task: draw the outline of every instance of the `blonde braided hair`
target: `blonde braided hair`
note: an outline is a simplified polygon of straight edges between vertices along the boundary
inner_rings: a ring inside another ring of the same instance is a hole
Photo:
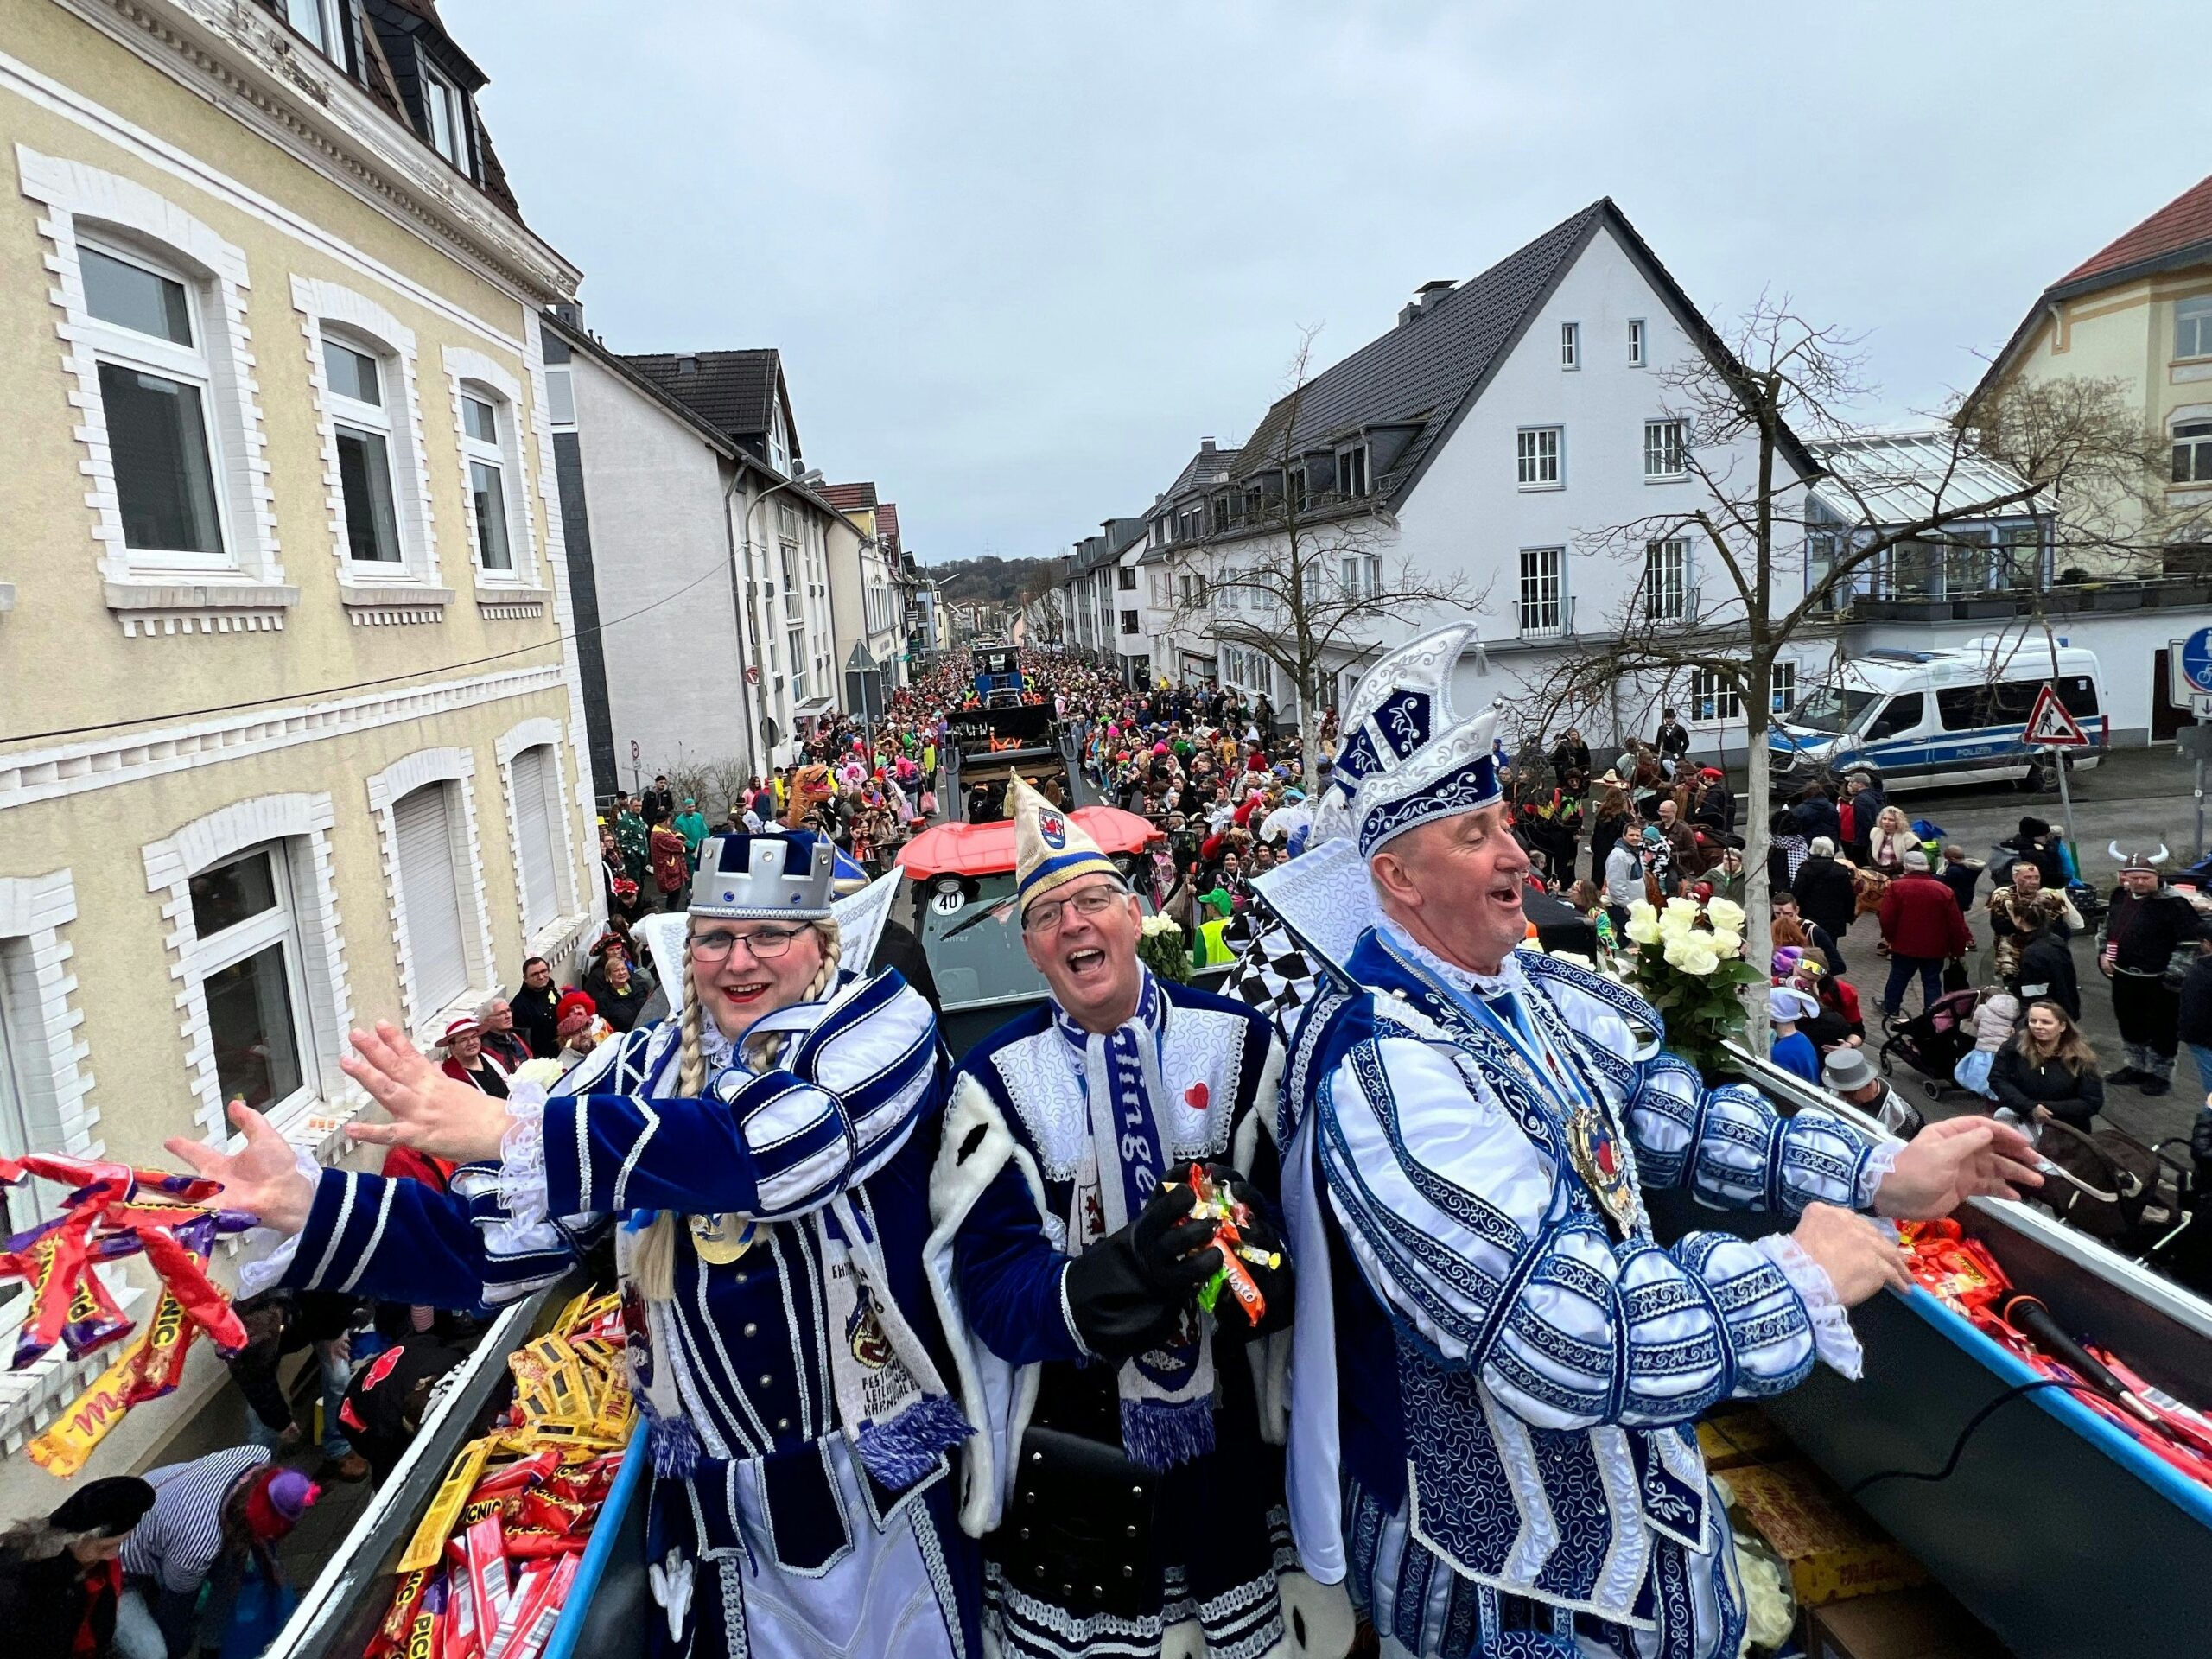
[[[647,1300],[665,1303],[673,1300],[677,1216],[664,1211],[634,1236],[629,1256],[628,1274]],[[707,1068],[703,1041],[704,1012],[696,988],[690,938],[687,933],[683,956],[677,1086],[679,1098],[698,1099],[706,1092]],[[811,924],[821,945],[823,961],[800,1001],[818,1002],[836,985],[842,955],[842,933],[835,918],[822,918]],[[765,1033],[747,1043],[743,1063],[756,1071],[768,1065],[779,1038],[774,1033]]]

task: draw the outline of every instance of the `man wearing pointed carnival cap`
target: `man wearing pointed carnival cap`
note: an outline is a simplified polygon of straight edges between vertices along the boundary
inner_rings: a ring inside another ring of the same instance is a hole
[[[1390,652],[1365,677],[1346,707],[1334,785],[1316,819],[1317,847],[1262,884],[1262,897],[1343,976],[1309,1007],[1291,1058],[1283,1201],[1300,1274],[1288,1469],[1294,1529],[1302,1563],[1316,1578],[1346,1579],[1391,1655],[1733,1659],[1744,1622],[1726,1518],[1706,1479],[1693,1424],[1715,1402],[1792,1388],[1820,1358],[1853,1376],[1860,1357],[1845,1310],[1906,1276],[1896,1236],[1851,1211],[1923,1217],[2033,1179],[2025,1139],[1982,1119],[1962,1119],[1878,1147],[1823,1110],[1783,1119],[1752,1086],[1707,1084],[1693,1065],[1664,1052],[1662,1016],[1623,987],[1523,944],[1523,854],[1501,811],[1490,712],[1459,717],[1451,681],[1472,627],[1457,625]],[[1662,1249],[1653,1239],[1644,1192],[1681,1186],[1713,1206],[1779,1208],[1796,1218],[1794,1231],[1755,1243],[1707,1231]]]
[[[937,1156],[945,1066],[931,1008],[895,971],[857,974],[874,942],[848,931],[833,899],[833,848],[809,832],[710,837],[690,887],[689,912],[641,921],[671,975],[676,1014],[602,1043],[567,1072],[533,1060],[498,1101],[442,1075],[390,1025],[356,1033],[345,1067],[391,1116],[352,1134],[461,1161],[450,1200],[418,1184],[328,1169],[309,1179],[264,1118],[238,1110],[247,1144],[236,1156],[181,1141],[171,1148],[226,1184],[226,1199],[295,1238],[262,1269],[293,1284],[454,1307],[506,1300],[551,1282],[611,1230],[623,1283],[632,1389],[646,1420],[655,1478],[647,1532],[658,1611],[640,1636],[652,1655],[753,1655],[772,1659],[968,1659],[980,1644],[980,1557],[957,1524],[955,1453],[970,1432],[944,1379],[950,1357],[923,1270],[928,1173]],[[848,901],[855,926],[880,921],[872,889]]]
[[[1240,1003],[1154,977],[1136,956],[1144,912],[1120,872],[1076,820],[1017,778],[1007,794],[1016,838],[1015,916],[1024,950],[1052,988],[1052,1002],[1017,1017],[970,1052],[956,1077],[931,1190],[931,1264],[955,1345],[963,1407],[979,1431],[970,1448],[962,1522],[984,1543],[988,1630],[1003,1656],[1343,1653],[1352,1631],[1348,1606],[1284,1567],[1281,1444],[1292,1274],[1273,1224],[1281,1050],[1265,1020]],[[1249,1207],[1238,1255],[1267,1304],[1255,1325],[1233,1296],[1199,1296],[1223,1268],[1213,1222],[1193,1217],[1192,1165]]]

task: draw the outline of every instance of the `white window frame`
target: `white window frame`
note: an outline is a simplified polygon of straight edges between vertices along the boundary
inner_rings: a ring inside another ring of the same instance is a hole
[[[1560,367],[1563,372],[1573,372],[1580,368],[1580,327],[1578,321],[1565,321],[1560,324]]]
[[[1687,421],[1679,417],[1649,417],[1643,423],[1643,465],[1644,480],[1648,482],[1677,482],[1689,476],[1688,460],[1689,443]]]
[[[1372,489],[1370,445],[1363,442],[1337,449],[1335,456],[1338,482],[1337,489],[1339,498],[1346,499],[1363,499]],[[1348,474],[1357,472],[1357,489],[1347,486]]]
[[[585,920],[589,903],[577,880],[575,837],[560,722],[550,717],[536,717],[519,723],[499,737],[494,748],[507,808],[507,823],[515,884],[517,911],[526,955],[552,955],[559,941]],[[535,931],[529,926],[530,904],[524,868],[528,851],[522,843],[521,803],[514,767],[517,760],[525,750],[545,748],[550,757],[545,808],[550,821],[557,868],[555,872],[556,915]]]
[[[289,912],[288,963],[304,1087],[273,1116],[277,1127],[296,1145],[321,1156],[366,1099],[335,1065],[354,1021],[333,874],[331,844],[335,813],[328,793],[257,797],[225,806],[141,849],[149,890],[163,899],[186,1061],[191,1073],[200,1137],[219,1145],[232,1137],[211,1039],[204,984],[207,975],[264,944],[249,943],[239,927],[208,941],[200,940],[189,897],[191,879],[257,848],[269,848]]]
[[[1692,590],[1690,544],[1688,537],[1672,537],[1647,542],[1641,593],[1643,622],[1671,623],[1688,620],[1689,598]]]
[[[418,62],[425,112],[426,140],[436,153],[464,174],[470,171],[467,98],[453,80],[418,54]],[[442,142],[437,114],[440,111],[445,115]]]
[[[366,779],[367,797],[378,829],[405,1026],[420,1038],[432,1038],[450,1014],[468,1010],[498,987],[474,795],[475,755],[467,748],[442,747],[415,751]],[[446,784],[459,800],[461,811],[448,816],[448,827],[455,842],[454,861],[467,987],[448,1003],[434,1008],[423,1005],[406,923],[405,899],[400,877],[396,808],[400,799],[430,784]]]
[[[2177,360],[2189,361],[2212,358],[2212,292],[2177,299],[2175,303],[2175,322],[2173,340],[2173,358]],[[2184,349],[2185,337],[2192,349]]]
[[[1797,690],[1796,662],[1780,658],[1770,664],[1770,715],[1777,716],[1788,715],[1794,709]]]
[[[12,1096],[0,1116],[0,1153],[49,1152],[79,1157],[99,1156],[105,1147],[92,1134],[101,1115],[87,1098],[94,1078],[81,1065],[90,1055],[79,1035],[84,1014],[75,1005],[77,984],[67,931],[78,918],[72,871],[65,868],[33,878],[0,878],[0,1093]],[[59,1192],[35,1180],[10,1192],[8,1212],[12,1231],[55,1214]],[[12,1328],[24,1297],[0,1314],[0,1332]]]
[[[265,603],[289,604],[297,595],[285,591],[267,467],[262,412],[253,383],[253,348],[245,297],[250,282],[245,253],[176,203],[134,181],[18,144],[16,152],[22,194],[45,207],[37,228],[54,249],[49,266],[62,314],[55,327],[81,418],[74,427],[97,520],[93,533],[101,577],[112,583],[160,587],[178,575],[224,577],[226,587],[260,586],[270,590]],[[223,550],[221,557],[127,549],[99,375],[101,359],[197,384],[208,429],[211,468]],[[194,352],[103,322],[89,313],[79,252],[80,238],[112,255],[184,282],[193,310]]]
[[[285,0],[283,9],[284,20],[295,33],[305,39],[334,63],[342,65],[345,60],[342,11],[335,0]],[[302,13],[313,22],[313,32],[302,19]]]
[[[291,282],[293,305],[301,317],[321,437],[334,554],[342,584],[380,587],[407,583],[435,589],[440,581],[434,509],[421,405],[417,342],[414,331],[375,302],[340,284],[295,276]],[[354,561],[351,555],[335,430],[340,423],[379,432],[386,438],[401,559],[397,565]],[[325,345],[332,340],[377,359],[386,398],[382,410],[369,410],[335,392],[328,383]]]
[[[1627,363],[1631,367],[1646,367],[1648,358],[1647,333],[1645,320],[1634,317],[1627,321]]]
[[[1519,490],[1534,492],[1564,488],[1564,426],[1554,424],[1520,427],[1516,431],[1516,484]]]
[[[194,874],[197,878],[229,865],[262,859],[268,865],[274,902],[270,908],[235,923],[212,936],[195,936],[191,972],[203,987],[213,975],[276,947],[283,965],[300,1082],[291,1093],[258,1108],[280,1125],[296,1116],[323,1093],[315,1038],[313,1010],[307,994],[306,958],[294,895],[290,849],[284,841],[255,843]]]
[[[1539,546],[1519,549],[1514,604],[1517,633],[1523,638],[1549,639],[1564,637],[1570,630],[1567,554],[1564,546]]]
[[[2182,457],[2185,451],[2191,459],[2186,464],[2192,475],[2187,479],[2174,477],[2170,481],[2175,486],[2184,488],[2212,482],[2212,418],[2199,415],[2170,420],[2169,428],[2175,472],[2183,469]]]
[[[448,379],[469,563],[479,587],[535,587],[541,582],[534,499],[529,484],[522,442],[524,403],[520,381],[505,366],[474,349],[448,346],[443,349],[444,367]],[[474,461],[499,465],[512,570],[488,570],[482,563],[470,463]],[[490,446],[469,436],[462,399],[467,397],[492,404],[498,416],[499,442]]]
[[[1705,726],[1724,724],[1743,719],[1740,695],[1732,681],[1714,669],[1701,667],[1691,670],[1688,700],[1689,724]],[[1701,703],[1711,711],[1701,712]]]

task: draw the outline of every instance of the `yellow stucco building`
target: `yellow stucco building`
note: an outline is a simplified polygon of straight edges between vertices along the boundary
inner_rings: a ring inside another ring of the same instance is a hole
[[[2071,378],[2118,381],[2131,407],[2139,410],[2147,446],[2157,458],[2141,501],[2126,504],[2138,552],[2135,574],[2204,575],[2212,559],[2212,177],[2206,178],[2094,254],[2046,289],[2001,351],[1976,394],[2017,379],[2031,384]]]
[[[335,1065],[351,1025],[388,1016],[423,1034],[518,976],[528,953],[565,961],[600,905],[545,385],[538,312],[575,289],[579,274],[523,223],[473,101],[486,76],[445,33],[432,0],[0,0],[0,1145],[162,1163],[164,1136],[219,1133],[225,1099],[244,1095],[326,1160],[362,1101]],[[14,1454],[85,1379],[58,1351],[25,1370],[0,1373],[0,1442]],[[92,1461],[93,1474],[137,1466],[223,1380],[204,1347],[178,1397],[135,1413]],[[51,1478],[10,1455],[0,1472],[12,1514],[55,1495]],[[53,1192],[10,1192],[11,1229],[52,1213]],[[143,1274],[118,1280],[138,1313],[150,1306]]]

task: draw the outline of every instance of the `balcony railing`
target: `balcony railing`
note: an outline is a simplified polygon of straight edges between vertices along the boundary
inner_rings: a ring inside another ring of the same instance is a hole
[[[2212,601],[2212,580],[2186,577],[2101,579],[2053,585],[2040,590],[2040,609],[2046,614],[2196,607]],[[2025,588],[1945,594],[1853,595],[1847,617],[1852,623],[1889,621],[1923,622],[2008,618],[2031,614],[2037,609],[2037,591]]]
[[[1553,601],[1536,603],[1520,602],[1517,613],[1517,637],[1525,641],[1559,639],[1573,635],[1574,624],[1575,596],[1568,594]]]

